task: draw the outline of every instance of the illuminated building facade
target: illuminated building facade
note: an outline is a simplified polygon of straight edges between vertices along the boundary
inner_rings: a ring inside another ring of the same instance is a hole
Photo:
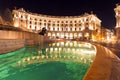
[[[115,9],[114,9],[116,16],[115,14],[116,20],[116,31],[117,39],[120,40],[120,5],[117,4]]]
[[[97,18],[97,16],[91,13],[91,14],[86,13],[80,16],[53,16],[38,14],[25,11],[23,8],[19,8],[21,9],[17,9],[13,10],[13,16],[14,14],[13,20],[13,24],[15,27],[19,27],[26,31],[35,32],[39,32],[41,31],[43,27],[47,29],[47,33],[46,36],[49,36],[51,38],[59,38],[74,39],[78,38],[81,39],[85,39],[89,40],[93,38],[92,33],[92,31],[100,31],[101,27],[101,20]]]

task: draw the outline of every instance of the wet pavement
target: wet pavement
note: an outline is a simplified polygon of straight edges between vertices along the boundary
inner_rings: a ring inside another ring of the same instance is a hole
[[[99,43],[102,45],[108,48],[109,49],[116,55],[120,58],[120,42],[119,44],[115,43],[117,44],[105,43]]]
[[[89,70],[84,79],[85,80],[120,80],[120,59],[114,55],[112,51],[107,48],[111,48],[111,45],[107,46],[109,45],[103,44],[102,45],[104,46],[101,46],[101,43],[100,46],[98,43],[93,45],[96,45],[97,51],[96,57],[91,66]],[[117,55],[120,53],[116,53]],[[116,46],[112,47],[115,48],[115,47]],[[114,50],[117,51],[117,50],[118,49]]]

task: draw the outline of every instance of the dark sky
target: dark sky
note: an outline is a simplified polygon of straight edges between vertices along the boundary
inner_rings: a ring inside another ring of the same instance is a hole
[[[102,26],[108,28],[114,28],[116,23],[115,22],[115,17],[114,8],[115,8],[117,3],[120,3],[120,0],[0,0],[0,10],[4,9],[5,8],[10,8],[11,10],[14,9],[15,5],[17,8],[21,8],[21,7],[25,9],[25,10],[29,10],[30,12],[44,14],[60,16],[66,16],[64,15],[71,16],[75,16],[80,15],[86,12],[89,13],[92,11],[93,11],[93,13],[97,15],[102,21]]]

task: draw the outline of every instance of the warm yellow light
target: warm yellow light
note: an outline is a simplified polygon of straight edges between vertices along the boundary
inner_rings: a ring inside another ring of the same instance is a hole
[[[79,37],[82,37],[82,33],[79,33]]]
[[[64,44],[64,42],[61,42],[62,47]]]
[[[59,50],[57,49],[59,48],[55,48],[55,51]]]
[[[15,27],[19,27],[19,25],[17,22],[15,23],[14,24]]]
[[[59,32],[58,34],[57,32],[57,36],[60,36]]]
[[[50,48],[51,53],[53,50],[53,48]]]
[[[89,33],[87,33],[86,32],[85,37],[88,37],[89,35]]]
[[[52,36],[55,36],[55,33],[53,33]]]
[[[48,33],[48,36],[51,36],[51,33]]]
[[[57,47],[58,46],[61,44],[57,43]]]

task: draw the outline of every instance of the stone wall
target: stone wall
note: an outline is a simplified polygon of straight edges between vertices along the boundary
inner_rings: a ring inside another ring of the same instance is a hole
[[[17,49],[21,48],[27,45],[38,45],[44,42],[45,41],[47,40],[44,40],[44,37],[39,35],[39,34],[27,32],[19,31],[12,31],[0,30],[0,54],[3,53],[4,53],[16,50]]]
[[[21,48],[25,46],[24,45],[25,40],[21,40],[13,39],[6,40],[2,39],[1,41],[0,39],[0,54],[3,53],[4,53],[16,50]]]

